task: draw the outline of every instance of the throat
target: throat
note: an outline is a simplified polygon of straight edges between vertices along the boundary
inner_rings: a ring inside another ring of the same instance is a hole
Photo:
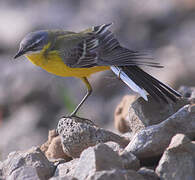
[[[29,62],[30,61],[34,64],[40,66],[44,63],[46,62],[44,55],[41,53],[33,53],[31,54],[24,55],[28,58]]]
[[[31,52],[25,55],[28,59],[30,61],[34,64],[38,66],[45,66],[46,63],[47,65],[48,59],[49,54],[46,55],[46,53],[49,47],[50,47],[50,43],[48,44],[47,45],[43,47],[43,49],[39,51]]]

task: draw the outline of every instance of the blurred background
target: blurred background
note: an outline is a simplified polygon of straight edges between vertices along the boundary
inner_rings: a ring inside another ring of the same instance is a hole
[[[13,57],[17,51],[20,41],[28,32],[43,29],[62,29],[78,31],[82,30],[90,26],[106,23],[115,22],[112,30],[121,43],[131,49],[144,51],[150,54],[166,68],[162,69],[143,68],[148,72],[164,82],[169,84],[176,89],[182,85],[195,85],[195,0],[138,0],[98,0],[94,1],[90,0],[25,0],[7,0],[0,2],[0,73],[0,159],[4,159],[9,152],[16,150],[23,150],[35,145],[41,145],[47,138],[48,130],[56,128],[59,118],[69,113],[80,101],[86,92],[85,87],[80,80],[72,78],[65,78],[54,76],[35,66],[28,61],[23,57],[13,61]],[[92,120],[101,127],[115,131],[113,125],[114,110],[123,96],[132,92],[110,72],[103,72],[92,76],[90,80],[94,90],[92,95],[81,109],[80,116],[88,118]]]

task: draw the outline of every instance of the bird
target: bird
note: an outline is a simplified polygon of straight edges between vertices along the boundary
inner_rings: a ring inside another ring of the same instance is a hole
[[[148,101],[148,94],[157,101],[163,103],[176,102],[181,97],[180,93],[175,90],[174,89],[158,80],[143,70],[142,67],[146,66],[158,68],[163,68],[160,64],[152,61],[139,51],[131,50],[121,45],[110,29],[113,23],[92,26],[79,32],[60,30],[42,30],[29,33],[24,37],[20,43],[19,49],[14,58],[17,58],[22,55],[26,56],[28,60],[52,74],[64,77],[75,77],[81,79],[86,86],[87,92],[83,98],[70,115],[71,116],[75,116],[80,108],[92,92],[92,87],[88,80],[89,76],[97,72],[110,70],[129,87],[147,101]]]

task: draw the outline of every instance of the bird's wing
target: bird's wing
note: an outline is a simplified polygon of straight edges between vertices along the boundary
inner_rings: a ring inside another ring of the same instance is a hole
[[[58,41],[62,41],[61,46],[60,44],[61,49],[60,54],[65,64],[73,68],[83,68],[95,66],[113,66],[111,65],[120,66],[139,65],[143,65],[155,67],[162,67],[157,63],[146,61],[146,59],[150,59],[152,58],[147,58],[145,54],[130,50],[126,48],[121,47],[118,41],[114,36],[112,32],[108,30],[111,27],[112,23],[110,24],[104,24],[99,26],[95,26],[79,33],[70,34],[62,36],[60,36]]]
[[[95,44],[92,31],[88,30],[84,32],[71,34],[61,36],[60,35],[56,41],[57,46],[56,45],[55,48],[57,47],[58,50],[60,49],[59,53],[62,58],[63,62],[68,66],[74,68],[84,68],[88,67],[97,66],[97,53],[94,51],[92,51],[92,46]]]
[[[112,66],[110,65],[121,66],[141,65],[142,65],[154,67],[158,67],[158,68],[162,67],[159,63],[147,61],[152,59],[154,58],[150,57],[145,53],[141,53],[137,51],[130,50],[121,46],[117,39],[115,38],[114,34],[110,31],[108,29],[112,24],[113,23],[110,24],[104,24],[100,26],[93,27],[93,33],[96,34],[95,38],[97,39],[98,45],[98,65],[105,65]]]

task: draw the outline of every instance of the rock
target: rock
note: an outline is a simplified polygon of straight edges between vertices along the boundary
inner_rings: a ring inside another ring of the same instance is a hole
[[[75,158],[79,157],[82,151],[87,148],[91,146],[93,146],[99,143],[103,143],[105,142],[112,141],[117,143],[123,147],[125,147],[129,142],[128,138],[121,136],[106,130],[97,126],[91,121],[89,120],[76,117],[71,117],[66,118],[61,118],[58,124],[57,130],[61,138],[61,139],[63,146],[63,151],[69,156]]]
[[[128,141],[131,141],[135,134],[135,133],[131,131],[132,132],[127,132],[122,135],[128,139],[130,140]]]
[[[77,165],[79,161],[79,159],[74,159],[70,161],[65,163],[61,164],[58,165],[55,172],[54,177],[58,177],[62,178],[68,176],[74,177],[73,176],[74,172]]]
[[[100,171],[96,172],[90,175],[89,176],[86,180],[128,180],[126,179],[131,180],[144,180],[144,178],[135,171],[131,170],[124,170],[114,169],[116,170]]]
[[[79,162],[75,170],[74,177],[78,178],[80,180],[85,180],[89,174],[94,172],[97,171],[105,170],[120,169],[124,168],[123,164],[119,155],[106,145],[104,144],[99,144],[94,147],[90,147],[82,152],[81,156],[80,157]]]
[[[142,129],[150,125],[158,124],[173,114],[183,106],[190,103],[187,99],[181,99],[176,103],[162,104],[157,102],[150,96],[148,96],[148,101],[146,101],[142,98],[140,98],[136,99],[135,96],[125,96],[121,102],[117,107],[115,113],[115,125],[118,130],[122,133],[129,131],[133,131],[134,133],[138,132]]]
[[[124,147],[119,145],[118,143],[112,141],[108,141],[110,142],[103,143],[109,146],[111,149],[112,147],[112,150],[117,152],[118,153],[122,153],[124,151]],[[122,136],[130,142],[133,136],[133,133],[129,132],[122,135]]]
[[[132,104],[129,111],[130,111],[129,114],[133,114],[134,113],[137,118],[139,118],[145,127],[151,125],[157,124],[163,121],[172,115],[180,109],[180,108],[189,103],[188,101],[184,99],[180,99],[175,103],[163,104],[159,103],[156,101],[150,96],[148,96],[148,101],[146,101],[142,98],[139,98],[134,102]],[[132,120],[134,118],[136,118],[132,116]]]
[[[140,163],[136,156],[133,154],[129,152],[125,151],[123,151],[120,155],[121,158],[123,163],[124,168],[127,169],[138,170],[140,167]]]
[[[7,177],[5,178],[15,179],[16,177],[19,179],[34,177],[39,177],[39,179],[44,180],[48,179],[49,178],[53,175],[55,168],[52,163],[50,163],[43,153],[39,148],[35,147],[34,147],[29,150],[25,152],[17,151],[19,152],[14,152],[10,153],[7,159],[3,162],[2,167],[3,176]]]
[[[70,159],[70,157],[66,155],[63,151],[63,150],[60,137],[56,132],[56,130],[50,130],[49,133],[48,137],[48,141],[41,146],[41,149],[45,154],[48,159],[57,159],[61,158],[65,160],[65,161],[69,161]]]
[[[45,153],[46,157],[49,159],[65,159],[63,160],[68,161],[72,159],[64,153],[63,150],[61,142],[61,138],[58,136],[54,138],[53,138],[46,152]]]
[[[125,149],[121,147],[120,146],[120,145],[114,142],[107,142],[103,144],[106,144],[108,146],[114,151],[118,153],[123,151]]]
[[[164,153],[160,160],[157,169],[156,167],[156,172],[159,176],[161,179],[166,180],[174,179],[179,180],[194,180],[195,178],[195,142],[191,142],[189,138],[183,134],[178,134],[173,137],[169,146]]]
[[[6,179],[9,180],[17,180],[15,179],[29,180],[29,179],[31,180],[44,179],[46,180],[46,178],[40,178],[37,173],[37,171],[35,167],[31,167],[26,166],[18,168],[11,173],[11,175],[7,176]]]
[[[129,108],[131,104],[135,101],[136,97],[136,96],[131,95],[128,95],[124,96],[122,100],[116,108],[114,116],[114,121],[115,127],[119,132],[124,133],[128,132],[130,131],[130,127],[126,124],[128,124],[128,120],[127,122],[126,120],[129,115]]]
[[[64,177],[53,177],[48,180],[78,180],[74,177],[70,176],[66,176]]]
[[[145,167],[140,168],[137,172],[139,174],[143,176],[145,180],[160,180],[160,179],[157,175],[153,169],[149,169]]]
[[[52,139],[58,136],[57,131],[56,133],[55,129],[51,130],[49,130],[48,137],[47,143],[46,141],[45,143],[41,145],[40,150],[41,148],[41,151],[45,153],[46,152],[48,148],[50,143],[51,143]]]
[[[150,126],[149,126],[135,135],[132,140],[126,148],[125,148],[127,152],[130,152],[134,154],[141,160],[147,158],[157,157],[161,155],[168,146],[173,136],[178,133],[183,133],[187,135],[192,138],[195,137],[195,105],[186,105],[183,107],[173,115],[164,121],[156,125]]]

